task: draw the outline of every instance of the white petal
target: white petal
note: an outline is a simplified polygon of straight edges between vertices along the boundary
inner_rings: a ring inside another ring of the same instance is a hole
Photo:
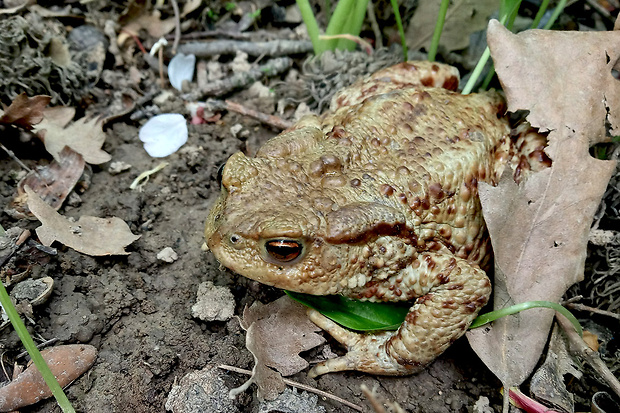
[[[144,148],[151,157],[165,157],[177,151],[181,146],[187,142],[188,136],[187,122],[183,116],[179,114],[162,114],[153,117],[143,125],[139,132],[139,138],[144,144]]]
[[[176,89],[180,91],[182,90],[182,86],[183,80],[187,80],[191,82],[193,78],[195,66],[196,58],[194,54],[187,55],[179,53],[170,60],[168,67],[168,74],[171,85]]]

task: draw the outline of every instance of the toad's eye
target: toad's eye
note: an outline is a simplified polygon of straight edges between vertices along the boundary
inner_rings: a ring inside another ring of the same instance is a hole
[[[271,259],[275,260],[278,262],[291,262],[300,256],[303,251],[303,246],[301,242],[295,240],[285,239],[273,239],[265,242],[265,250]]]

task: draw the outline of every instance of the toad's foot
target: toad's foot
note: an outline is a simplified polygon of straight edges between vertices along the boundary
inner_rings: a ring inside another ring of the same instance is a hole
[[[446,350],[449,345],[464,334],[481,307],[485,306],[491,291],[490,282],[484,271],[463,259],[451,259],[449,276],[441,275],[442,283],[434,287],[430,292],[416,300],[400,328],[396,331],[368,334],[355,333],[343,328],[314,310],[310,310],[308,314],[312,321],[330,334],[338,341],[347,347],[348,353],[344,356],[326,361],[313,368],[309,374],[313,377],[330,372],[346,370],[357,370],[373,374],[394,375],[404,375],[416,373]]]
[[[424,366],[412,366],[408,368],[400,364],[388,353],[386,344],[396,332],[391,331],[369,334],[357,333],[344,328],[315,310],[309,308],[308,317],[318,326],[329,333],[332,337],[349,349],[347,354],[341,357],[330,359],[319,364],[310,370],[309,376],[313,378],[327,373],[348,370],[356,370],[369,373],[389,375],[402,375],[411,374],[421,370]]]

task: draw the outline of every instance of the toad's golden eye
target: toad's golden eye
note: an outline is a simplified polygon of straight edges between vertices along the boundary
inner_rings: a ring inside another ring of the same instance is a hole
[[[301,256],[303,249],[303,245],[299,242],[295,240],[285,239],[273,239],[265,242],[265,250],[269,255],[273,259],[280,262],[290,262]]]

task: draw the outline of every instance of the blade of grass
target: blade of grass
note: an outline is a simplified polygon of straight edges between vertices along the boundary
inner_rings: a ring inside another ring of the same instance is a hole
[[[568,0],[560,0],[557,5],[552,14],[552,15],[547,23],[547,24],[542,28],[546,30],[550,29],[564,9],[566,5],[567,1]]]
[[[15,308],[12,303],[4,286],[0,281],[0,302],[19,337],[30,356],[52,393],[63,412],[68,413],[75,413],[75,411],[49,367],[41,355]]]
[[[517,313],[532,308],[550,308],[564,315],[571,323],[580,336],[583,336],[583,331],[578,321],[569,310],[557,303],[548,301],[529,301],[527,302],[521,303],[505,308],[499,310],[495,310],[477,317],[470,326],[470,329],[476,328],[496,320],[496,319]]]
[[[531,28],[538,28],[538,26],[540,22],[548,7],[550,0],[543,0],[535,17],[532,23]]]
[[[521,2],[521,0],[504,0],[500,6],[500,22],[510,28],[514,22]],[[462,92],[465,95],[471,93],[487,62],[490,56],[490,49],[487,47],[480,58]]]
[[[401,41],[402,48],[403,52],[403,61],[408,61],[408,50],[403,26],[399,10],[398,1],[396,0],[391,0],[391,3],[394,13]]]
[[[441,35],[445,21],[446,16],[448,7],[451,2],[448,0],[442,0],[440,6],[439,12],[436,23],[428,54],[428,61],[435,61]]]
[[[359,36],[366,14],[367,10],[368,0],[357,0],[354,4],[353,11],[352,9],[348,19],[344,31],[340,34],[350,34],[354,36]],[[338,48],[341,49],[354,50],[356,45],[356,44],[350,41],[346,40],[340,40],[338,43]]]
[[[328,24],[325,34],[329,36],[334,35],[342,34],[342,28],[345,27],[347,20],[357,0],[340,0],[336,6],[333,14]],[[335,50],[339,40],[331,40],[326,43],[326,50]]]
[[[315,55],[319,55],[325,50],[325,46],[324,41],[319,39],[319,28],[317,23],[311,6],[308,0],[296,0],[298,6],[300,10],[302,17],[307,29],[310,38],[312,43]]]

